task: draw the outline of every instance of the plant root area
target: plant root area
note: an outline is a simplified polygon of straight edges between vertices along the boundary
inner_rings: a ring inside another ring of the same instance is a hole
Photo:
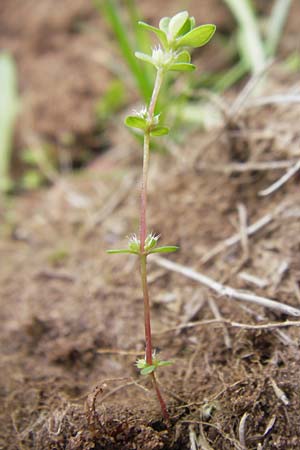
[[[0,316],[1,320],[0,397],[0,449],[7,450],[195,450],[199,449],[228,450],[296,450],[300,448],[299,318],[262,303],[236,299],[190,278],[185,269],[189,268],[236,290],[300,309],[300,217],[299,170],[269,195],[260,195],[294,166],[300,158],[299,103],[288,103],[288,96],[280,102],[261,100],[289,92],[294,95],[297,78],[276,64],[267,72],[267,82],[261,84],[259,93],[240,96],[245,84],[223,97],[227,114],[211,130],[194,132],[179,145],[166,141],[167,153],[152,152],[149,179],[148,230],[161,234],[160,245],[178,245],[181,251],[166,258],[179,265],[168,271],[155,255],[149,256],[149,285],[152,308],[153,344],[162,360],[173,360],[172,366],[161,368],[157,375],[170,415],[170,425],[165,425],[149,379],[139,374],[134,361],[144,353],[143,305],[137,261],[133,255],[108,255],[104,250],[126,246],[126,236],[138,231],[141,152],[138,143],[121,124],[107,131],[112,147],[79,173],[59,176],[47,187],[34,192],[2,199],[0,207]],[[92,13],[79,14],[86,2],[73,1],[77,21],[86,20]],[[71,106],[68,120],[86,113]],[[50,111],[48,126],[56,123],[67,129]],[[59,13],[51,26],[60,31],[62,17]],[[50,56],[58,44],[49,40],[46,55]],[[19,136],[26,136],[26,129],[19,125]],[[78,58],[81,51],[79,43],[73,49]],[[43,124],[39,121],[38,133],[43,134]],[[85,122],[85,134],[92,125]],[[42,14],[42,1],[36,10]],[[67,107],[62,101],[58,108]]]

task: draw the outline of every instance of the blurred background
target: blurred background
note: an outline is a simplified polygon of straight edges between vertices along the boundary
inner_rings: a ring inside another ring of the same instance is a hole
[[[183,0],[147,1],[125,0],[1,0],[0,12],[0,188],[2,193],[19,193],[53,183],[62,174],[93,164],[101,154],[113,146],[127,111],[148,100],[153,76],[152,69],[136,60],[133,55],[134,50],[148,50],[156,42],[136,26],[137,20],[142,19],[156,26],[163,15],[171,16],[178,11],[186,9],[196,18],[196,23],[216,23],[217,33],[209,45],[195,52],[193,57],[198,70],[189,77],[180,77],[178,81],[169,79],[161,98],[162,110],[168,104],[168,124],[177,124],[169,139],[179,143],[185,134],[198,129],[217,126],[220,119],[211,102],[213,95],[216,103],[220,96],[233,97],[250,77],[264,70],[273,60],[280,66],[279,73],[298,78],[300,65],[299,44],[300,3],[296,0]]]

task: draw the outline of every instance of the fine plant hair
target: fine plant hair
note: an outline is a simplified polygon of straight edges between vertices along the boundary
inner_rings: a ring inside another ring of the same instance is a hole
[[[159,359],[152,346],[151,320],[150,313],[150,303],[147,279],[147,256],[156,253],[170,253],[179,249],[176,245],[158,246],[159,235],[147,232],[147,189],[151,136],[163,136],[169,134],[169,128],[161,123],[161,116],[157,110],[157,103],[161,87],[167,72],[172,71],[179,72],[192,71],[197,67],[191,63],[190,48],[200,47],[209,42],[215,31],[215,25],[207,24],[195,27],[195,17],[190,17],[187,11],[181,11],[171,18],[163,17],[159,23],[159,29],[144,22],[139,22],[139,26],[146,30],[153,32],[159,40],[159,45],[153,48],[151,56],[140,52],[134,53],[137,58],[154,66],[156,70],[156,76],[149,105],[125,118],[125,124],[129,127],[139,131],[143,136],[143,162],[141,188],[140,221],[139,226],[139,236],[134,234],[129,237],[128,247],[124,249],[107,250],[111,254],[133,254],[139,258],[140,266],[140,274],[144,303],[145,351],[145,358],[137,360],[136,365],[142,375],[150,376],[159,402],[164,419],[169,423],[169,416],[165,402],[156,379],[156,372],[159,367],[171,365],[171,361],[164,361]]]

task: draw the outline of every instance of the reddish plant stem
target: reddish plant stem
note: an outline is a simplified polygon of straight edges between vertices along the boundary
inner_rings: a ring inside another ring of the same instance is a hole
[[[144,301],[144,316],[145,334],[146,348],[145,352],[146,356],[146,362],[148,365],[152,365],[153,359],[152,341],[151,324],[150,304],[148,288],[147,277],[147,255],[141,253],[140,258],[141,267],[140,265],[143,295]],[[154,372],[152,372],[151,375],[153,386],[155,390],[161,409],[164,418],[167,424],[169,424],[170,420],[166,405],[159,388]]]
[[[144,135],[143,158],[143,169],[142,176],[141,197],[140,222],[140,241],[141,263],[141,275],[144,303],[144,316],[145,330],[146,352],[146,363],[152,365],[152,352],[153,354],[152,345],[151,329],[150,306],[147,281],[147,263],[146,259],[147,257],[144,253],[145,245],[145,241],[147,234],[147,219],[146,215],[147,211],[147,186],[150,151],[150,132],[148,129]],[[159,93],[163,79],[163,70],[158,69],[151,99],[148,110],[148,119],[150,123],[152,122]]]
[[[153,354],[152,345],[151,323],[150,310],[150,305],[148,289],[147,276],[147,255],[141,255],[140,258],[141,267],[140,265],[142,286],[144,302],[144,318],[145,334],[146,348],[145,352],[146,356],[146,363],[152,366],[152,352]]]
[[[140,228],[140,269],[142,286],[144,303],[144,316],[145,338],[146,346],[145,353],[146,363],[151,366],[153,362],[152,334],[151,331],[151,323],[150,304],[147,279],[147,254],[145,254],[145,242],[147,235],[147,219],[146,215],[147,211],[147,188],[150,148],[150,128],[144,134],[143,159],[143,166],[141,190]],[[159,93],[163,79],[163,69],[158,69],[151,99],[148,109],[148,118],[149,124],[152,124],[155,112],[155,109]],[[152,381],[162,412],[163,416],[167,423],[169,423],[169,416],[166,405],[159,388],[154,372],[152,372],[151,375]]]
[[[163,398],[158,385],[154,372],[151,373],[151,374],[153,386],[154,386],[156,393],[158,399],[160,404],[163,416],[167,424],[171,423],[170,422],[170,418],[167,409],[166,404]]]

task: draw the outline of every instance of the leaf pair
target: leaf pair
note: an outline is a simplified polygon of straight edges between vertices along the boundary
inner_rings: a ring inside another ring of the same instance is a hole
[[[169,253],[177,251],[180,248],[177,246],[164,246],[160,247],[157,247],[152,249],[147,252],[147,254],[160,253]],[[111,249],[106,251],[109,254],[132,254],[139,255],[140,253],[136,251],[129,249]]]
[[[205,45],[212,37],[216,28],[214,24],[206,24],[195,28],[195,21],[194,17],[189,17],[188,12],[186,11],[182,11],[171,18],[167,17],[162,18],[159,24],[159,28],[157,28],[141,21],[138,24],[147,30],[155,33],[165,50],[177,50],[183,47],[191,47],[196,48]]]
[[[153,363],[150,365],[146,363],[145,359],[141,359],[137,361],[136,365],[140,370],[141,375],[148,375],[152,373],[159,367],[163,367],[167,366],[172,365],[172,361],[166,361],[168,360],[163,361],[155,358],[153,359]]]
[[[135,56],[142,61],[147,62],[153,65],[158,69],[161,68],[167,71],[191,71],[195,70],[196,66],[190,63],[191,57],[188,51],[184,50],[179,52],[165,51],[160,48],[152,50],[152,56],[139,52],[135,52]]]
[[[151,136],[160,136],[167,135],[169,132],[169,128],[164,126],[156,125],[149,126],[148,120],[144,118],[136,115],[131,115],[126,117],[125,122],[126,125],[131,128],[141,129],[145,132],[149,131]]]
[[[195,26],[195,21],[194,17],[189,17],[188,11],[181,11],[171,18],[168,17],[162,18],[159,25],[160,29],[164,30],[167,35],[169,39],[174,39],[187,33]]]
[[[168,253],[177,251],[179,247],[175,246],[167,246],[157,247],[157,243],[160,237],[161,236],[153,233],[149,233],[146,237],[144,244],[144,249],[142,254],[141,250],[141,246],[140,241],[136,235],[137,234],[132,234],[128,239],[128,249],[117,249],[107,250],[107,253],[112,254],[116,254],[120,253],[124,254],[147,255],[154,253]]]

